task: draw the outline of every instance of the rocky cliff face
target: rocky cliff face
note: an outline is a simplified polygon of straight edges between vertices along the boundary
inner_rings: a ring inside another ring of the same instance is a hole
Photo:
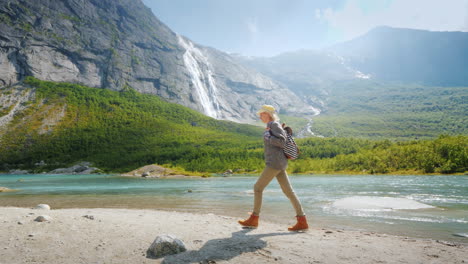
[[[241,66],[226,54],[210,48],[199,46],[173,32],[156,18],[148,8],[139,0],[0,0],[0,86],[10,86],[22,81],[25,76],[33,76],[39,79],[52,81],[80,83],[88,86],[118,90],[130,87],[140,92],[159,95],[169,101],[184,105],[215,118],[244,122],[250,122],[255,118],[254,111],[262,104],[273,104],[284,112],[306,115],[313,114],[316,110],[307,104],[286,88],[276,83],[267,77]]]
[[[30,89],[25,89],[21,87],[10,87],[9,89],[3,88],[5,89],[0,90],[0,143],[2,139],[2,135],[6,132],[9,124],[14,118],[14,117],[27,108],[27,102],[32,100],[35,98],[35,94],[34,90]]]

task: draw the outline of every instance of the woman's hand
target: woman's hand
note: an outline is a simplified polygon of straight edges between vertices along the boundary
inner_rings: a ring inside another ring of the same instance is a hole
[[[269,140],[271,136],[270,129],[271,128],[266,128],[264,132],[263,136],[265,140]]]
[[[281,125],[277,122],[272,122],[268,127],[272,130],[268,131],[270,132],[271,136],[269,143],[274,146],[281,148],[285,148],[284,147],[286,140],[286,136],[287,138],[286,132],[282,129]]]

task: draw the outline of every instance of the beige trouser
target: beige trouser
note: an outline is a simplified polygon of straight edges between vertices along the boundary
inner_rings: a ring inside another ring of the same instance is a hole
[[[266,167],[259,178],[254,186],[254,205],[253,214],[259,215],[262,203],[262,195],[265,188],[271,181],[275,176],[284,194],[288,197],[292,204],[296,212],[296,216],[303,216],[304,214],[301,204],[296,195],[289,181],[288,175],[285,170],[279,170],[268,167]]]

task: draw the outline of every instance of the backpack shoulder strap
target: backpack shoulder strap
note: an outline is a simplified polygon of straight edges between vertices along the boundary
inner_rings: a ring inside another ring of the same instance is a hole
[[[287,132],[288,135],[292,136],[293,132],[291,127],[285,125],[287,124],[283,123],[282,125],[283,129]]]

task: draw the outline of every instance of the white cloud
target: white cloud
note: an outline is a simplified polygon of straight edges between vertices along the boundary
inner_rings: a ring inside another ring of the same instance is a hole
[[[394,0],[383,8],[377,9],[371,12],[365,11],[362,5],[364,1],[354,0],[347,0],[346,4],[340,10],[334,10],[330,8],[315,11],[316,18],[327,23],[334,30],[341,32],[342,36],[342,40],[350,39],[365,33],[374,27],[384,25],[393,27],[410,28],[437,31],[468,31],[468,0],[452,0],[448,1],[432,0]]]

